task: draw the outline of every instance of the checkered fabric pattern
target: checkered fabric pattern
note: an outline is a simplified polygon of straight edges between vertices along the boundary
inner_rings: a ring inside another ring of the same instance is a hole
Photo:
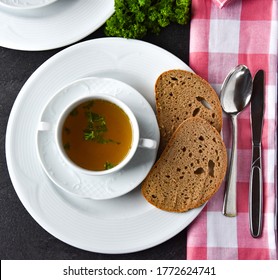
[[[213,0],[217,6],[218,5],[221,9],[222,8],[230,2],[235,0]]]
[[[265,110],[262,145],[264,192],[264,220],[262,237],[256,239],[251,237],[249,229],[248,201],[249,181],[251,162],[251,146],[250,107],[246,108],[238,117],[238,143],[237,206],[238,214],[236,218],[225,217],[222,213],[225,181],[218,192],[208,203],[202,212],[188,229],[187,244],[187,259],[270,259],[277,259],[277,251],[275,207],[275,197],[277,188],[276,175],[277,166],[276,161],[277,82],[277,10],[278,4],[277,0],[233,0],[225,8],[221,9],[212,1],[204,0],[192,0],[192,15],[190,41],[190,67],[198,74],[209,81],[218,93],[225,78],[229,71],[238,64],[244,64],[248,66],[253,76],[259,68],[265,70]],[[231,146],[231,119],[224,113],[223,118],[223,137],[229,153]]]

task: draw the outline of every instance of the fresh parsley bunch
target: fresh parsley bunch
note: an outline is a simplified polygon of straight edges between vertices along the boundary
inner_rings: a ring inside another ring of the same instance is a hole
[[[106,22],[105,32],[107,36],[112,36],[128,38],[135,38],[139,39],[146,35],[148,31],[155,33],[159,33],[162,28],[167,26],[172,22],[184,25],[190,21],[190,10],[191,0],[115,0],[115,12]]]

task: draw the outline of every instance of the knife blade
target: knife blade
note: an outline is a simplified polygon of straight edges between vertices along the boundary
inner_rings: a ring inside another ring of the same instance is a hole
[[[252,158],[250,179],[249,192],[249,213],[250,229],[251,235],[255,238],[260,237],[262,232],[263,216],[263,184],[262,161],[261,157],[262,153],[261,145],[263,124],[264,108],[264,70],[259,70],[255,75],[253,82],[253,89],[251,101],[251,118],[252,140]]]

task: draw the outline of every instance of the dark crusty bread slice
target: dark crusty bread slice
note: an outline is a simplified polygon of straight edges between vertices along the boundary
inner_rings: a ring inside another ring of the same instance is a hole
[[[161,152],[165,147],[170,138],[180,123],[190,117],[200,117],[206,120],[216,128],[220,133],[222,126],[222,110],[218,95],[216,93],[209,83],[199,76],[193,73],[183,70],[174,70],[176,69],[163,72],[158,78],[155,85],[156,105],[158,125],[159,125],[161,138],[160,145]]]
[[[227,162],[227,155],[225,146],[221,137],[217,130],[206,121],[197,117],[195,118],[190,118],[181,123],[175,132],[161,155],[142,184],[142,193],[147,201],[160,209],[173,212],[184,212],[200,206],[211,198],[214,193],[218,190],[226,172]]]

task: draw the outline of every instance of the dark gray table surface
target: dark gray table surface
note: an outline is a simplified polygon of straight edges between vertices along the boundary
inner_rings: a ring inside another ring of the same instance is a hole
[[[160,245],[146,250],[130,254],[110,255],[89,252],[75,248],[57,239],[44,230],[29,214],[24,207],[17,196],[12,185],[6,165],[5,150],[5,138],[6,128],[10,112],[14,102],[21,88],[33,72],[44,62],[53,55],[62,50],[63,48],[48,51],[32,52],[12,50],[0,47],[0,173],[0,260],[17,259],[86,259],[90,260],[113,259],[139,259],[143,260],[154,259],[167,259],[172,260],[185,259],[186,255],[186,230],[184,230],[174,237]],[[188,64],[189,36],[190,25],[182,26],[172,24],[157,35],[148,35],[142,40],[152,43],[165,49],[172,53]],[[96,38],[105,37],[104,29],[102,26],[94,33],[82,40],[83,41]]]

